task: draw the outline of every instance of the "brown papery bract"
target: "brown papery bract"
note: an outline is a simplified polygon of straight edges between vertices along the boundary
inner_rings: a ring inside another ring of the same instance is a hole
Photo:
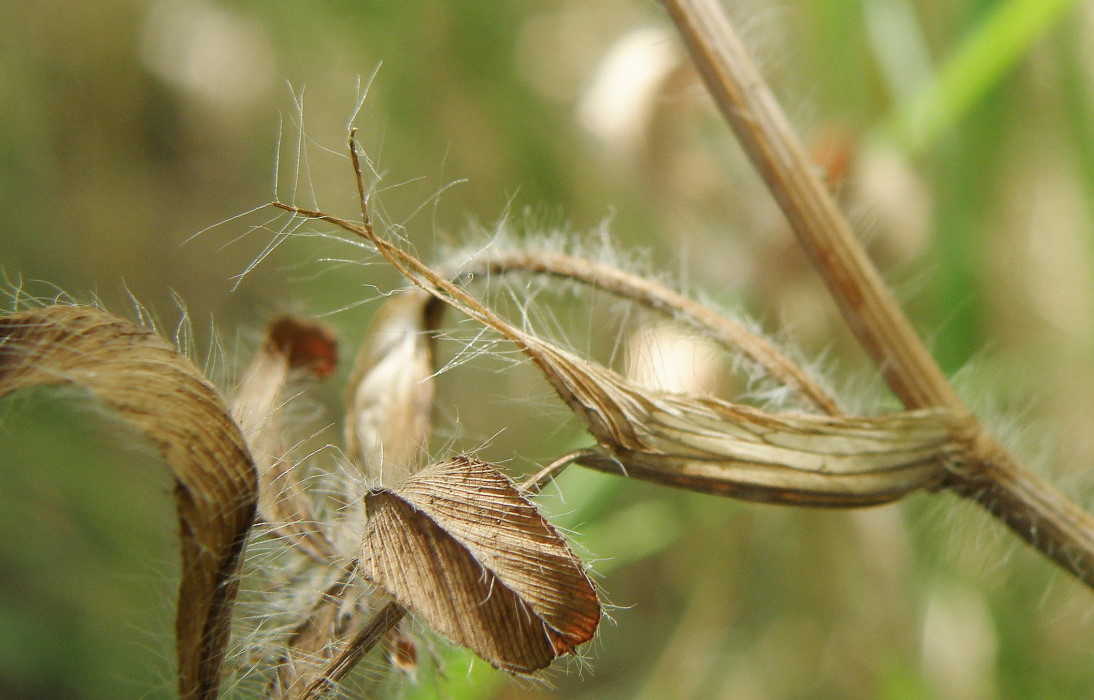
[[[22,388],[40,385],[68,385],[87,390],[112,413],[150,439],[174,473],[182,555],[182,566],[176,626],[180,697],[190,700],[210,700],[216,697],[229,631],[230,613],[238,588],[237,574],[247,535],[254,519],[257,488],[255,470],[245,441],[219,394],[191,362],[153,332],[95,308],[76,306],[51,306],[12,314],[0,319],[0,397]]]
[[[331,372],[337,359],[336,341],[331,331],[314,320],[282,315],[269,323],[262,346],[244,373],[232,404],[232,412],[248,442],[254,456],[259,477],[259,513],[277,535],[282,536],[318,562],[329,563],[334,557],[332,545],[318,525],[291,461],[285,458],[286,451],[281,428],[283,393],[291,372],[304,372],[323,377]]]
[[[425,468],[394,490],[376,489],[365,499],[370,513],[359,566],[363,576],[381,587],[443,635],[466,646],[493,665],[513,673],[532,673],[593,637],[601,615],[597,595],[582,566],[561,537],[506,477],[488,464],[460,456]]]

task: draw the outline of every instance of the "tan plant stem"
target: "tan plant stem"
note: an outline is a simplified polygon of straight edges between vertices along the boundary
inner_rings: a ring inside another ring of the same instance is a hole
[[[1016,534],[1087,584],[1094,588],[1094,519],[1007,455],[972,417],[924,346],[859,243],[767,85],[756,68],[717,0],[660,0],[679,31],[717,105],[762,176],[837,303],[852,332],[877,365],[891,389],[907,408],[946,407],[959,422],[967,423],[972,460],[952,473],[951,490],[974,500],[1006,524]]]
[[[895,302],[821,179],[820,172],[799,140],[716,0],[662,0],[676,24],[712,96],[790,222],[800,242],[837,301],[853,332],[879,367],[893,391],[908,408],[945,406],[960,412],[966,411]]]
[[[370,618],[369,622],[357,632],[351,641],[344,646],[328,666],[326,674],[312,682],[299,697],[302,700],[315,700],[326,696],[337,688],[336,684],[352,670],[366,653],[370,650],[402,620],[407,610],[395,602],[388,602]]]
[[[530,495],[539,493],[545,486],[562,473],[569,465],[597,455],[597,451],[592,449],[581,449],[563,455],[544,467],[540,471],[528,478],[520,484],[520,490],[526,494]]]

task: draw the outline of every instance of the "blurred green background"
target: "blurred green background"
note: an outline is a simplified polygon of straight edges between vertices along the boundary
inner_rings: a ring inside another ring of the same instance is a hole
[[[358,249],[322,238],[293,237],[235,284],[284,220],[265,210],[233,220],[274,196],[353,217],[353,183],[342,149],[362,79],[381,65],[357,120],[365,146],[384,174],[383,211],[427,259],[439,248],[486,241],[470,221],[489,227],[507,215],[529,236],[562,228],[597,246],[605,221],[615,249],[728,308],[743,308],[818,364],[851,409],[892,406],[685,62],[656,2],[455,2],[124,0],[107,2],[0,2],[0,197],[0,262],[8,290],[49,298],[62,290],[125,314],[137,298],[174,334],[180,298],[192,321],[194,354],[226,385],[271,313],[287,309],[328,315],[351,355],[382,292],[400,281]],[[1094,3],[1027,0],[783,0],[728,3],[751,48],[936,357],[1007,444],[1089,509],[1094,429]],[[512,681],[435,644],[448,670],[403,680],[376,658],[364,674],[392,697],[515,698],[1088,698],[1094,695],[1094,597],[970,506],[945,493],[859,513],[815,512],[734,503],[571,470],[543,498],[590,559],[613,610],[585,663],[549,673],[547,684]],[[43,391],[0,403],[0,698],[170,698],[176,549],[169,476],[147,449],[80,405]],[[454,441],[521,470],[558,454],[578,437],[554,424],[562,414],[526,367],[500,373],[488,362],[445,374],[436,410],[459,429]],[[583,350],[611,354],[628,328],[621,322],[582,316],[570,336]],[[336,422],[344,369],[317,392],[319,412],[300,435]]]

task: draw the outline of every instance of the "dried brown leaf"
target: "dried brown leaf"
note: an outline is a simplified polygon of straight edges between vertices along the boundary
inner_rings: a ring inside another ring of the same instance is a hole
[[[392,297],[377,311],[367,337],[360,350],[348,385],[345,433],[347,453],[375,483],[397,484],[421,465],[427,448],[434,388],[432,339],[429,333],[434,327],[439,308],[432,296],[418,289],[410,289]]]
[[[246,438],[255,460],[259,478],[259,514],[278,534],[320,563],[328,563],[334,558],[333,547],[315,520],[312,509],[291,463],[284,458],[286,452],[281,429],[283,392],[292,372],[305,372],[321,377],[330,373],[337,361],[336,341],[332,332],[325,326],[313,320],[290,316],[275,318],[268,326],[263,344],[245,372],[232,405],[232,412]]]
[[[414,475],[396,491],[378,488],[365,497],[369,516],[359,567],[364,577],[382,587],[400,603],[422,617],[436,631],[469,648],[494,665],[512,673],[532,673],[593,637],[601,611],[597,596],[579,561],[554,529],[505,476],[487,464],[464,456],[435,464]]]
[[[183,355],[151,331],[97,309],[77,306],[51,306],[13,314],[0,319],[0,396],[22,388],[40,385],[67,385],[87,390],[114,414],[149,438],[171,468],[176,480],[175,496],[180,527],[182,566],[176,626],[180,697],[188,699],[215,699],[229,631],[230,610],[239,586],[236,576],[248,531],[254,519],[257,488],[255,471],[243,438],[217,391]]]

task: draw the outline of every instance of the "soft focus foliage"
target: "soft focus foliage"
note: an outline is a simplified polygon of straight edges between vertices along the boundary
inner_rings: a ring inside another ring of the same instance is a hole
[[[445,184],[466,178],[406,222],[408,240],[427,261],[437,248],[484,242],[466,221],[496,222],[507,210],[519,228],[547,232],[566,222],[593,249],[605,218],[617,253],[647,252],[656,274],[679,274],[688,290],[729,307],[743,306],[808,356],[821,357],[848,409],[877,409],[880,390],[776,212],[684,63],[654,2],[433,2],[141,0],[106,2],[1,3],[0,190],[6,194],[0,266],[29,293],[50,297],[54,288],[97,294],[114,312],[140,298],[172,336],[177,295],[189,308],[197,357],[230,385],[232,359],[251,356],[266,318],[282,310],[322,313],[373,300],[328,317],[350,349],[358,343],[382,292],[402,282],[387,267],[322,260],[366,261],[366,252],[322,238],[292,238],[233,287],[233,281],[272,239],[265,229],[231,243],[275,212],[223,224],[183,244],[197,231],[271,200],[279,141],[278,194],[286,200],[354,217],[354,185],[344,154],[345,125],[356,104],[356,80],[382,64],[358,120],[367,150],[384,175],[379,199],[389,220],[402,223]],[[828,174],[880,266],[973,407],[1000,419],[1019,454],[1040,458],[1051,479],[1083,504],[1091,502],[1094,395],[1094,5],[988,0],[781,1],[729,2],[763,68]],[[402,689],[408,697],[518,698],[1089,697],[1094,690],[1094,608],[1090,594],[969,507],[948,496],[851,513],[790,510],[681,493],[571,468],[539,499],[591,559],[612,610],[584,672],[551,673],[551,687],[515,683],[439,646],[450,668]],[[105,448],[99,420],[58,401],[4,400],[0,411],[0,697],[70,698],[172,697],[171,602],[177,577],[170,486],[147,447]],[[582,443],[531,369],[489,358],[463,364],[438,378],[437,405],[454,443],[519,472]],[[614,304],[563,300],[535,318],[606,362],[624,356],[623,340],[636,329]],[[342,399],[330,392],[289,441],[307,438],[333,420]],[[920,104],[934,105],[926,142],[899,136]],[[299,158],[296,97],[302,96],[307,159]],[[940,69],[955,91],[930,91]],[[215,319],[224,352],[213,352],[210,316]]]

